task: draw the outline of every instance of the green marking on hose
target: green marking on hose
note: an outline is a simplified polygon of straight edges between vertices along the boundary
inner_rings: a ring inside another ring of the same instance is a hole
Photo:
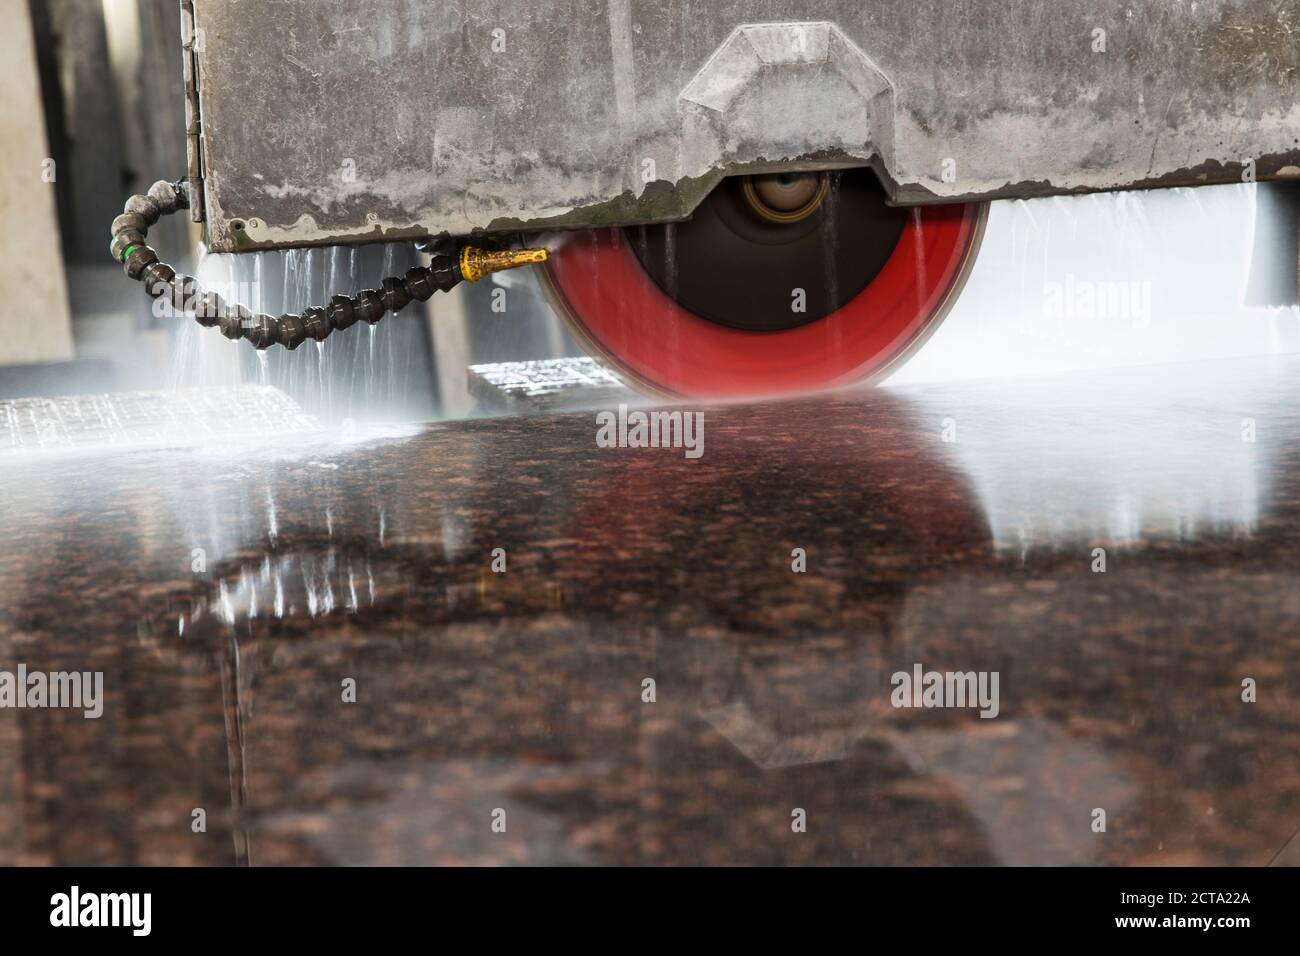
[[[132,252],[141,247],[137,244],[132,244],[126,248],[121,257],[121,260],[124,264],[126,260],[130,256]]]

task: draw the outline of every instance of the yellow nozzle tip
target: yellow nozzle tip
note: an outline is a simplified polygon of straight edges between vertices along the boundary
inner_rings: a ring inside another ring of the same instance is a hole
[[[459,263],[462,276],[467,281],[474,282],[491,273],[547,261],[549,257],[549,250],[541,248],[493,251],[471,246],[462,247]]]

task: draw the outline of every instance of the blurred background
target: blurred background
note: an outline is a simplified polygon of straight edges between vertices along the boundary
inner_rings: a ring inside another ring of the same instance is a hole
[[[312,412],[331,420],[376,414],[410,420],[463,416],[500,407],[501,394],[493,387],[487,409],[471,367],[527,359],[583,355],[548,308],[533,277],[507,274],[408,306],[401,317],[355,335],[333,337],[319,350],[260,357],[184,320],[155,317],[137,284],[127,281],[108,253],[109,226],[129,195],[144,192],[157,179],[176,180],[186,169],[180,11],[176,0],[0,0],[7,27],[0,42],[9,75],[0,90],[0,247],[4,251],[8,307],[0,316],[0,399],[139,390],[254,381],[281,386]],[[219,286],[228,281],[244,292],[251,307],[277,311],[307,296],[374,286],[382,276],[409,268],[420,254],[408,245],[256,254],[237,264],[228,256],[202,257],[198,227],[174,215],[151,229],[151,244],[177,269]]]

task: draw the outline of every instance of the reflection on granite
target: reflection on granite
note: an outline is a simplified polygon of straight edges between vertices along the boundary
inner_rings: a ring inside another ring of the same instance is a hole
[[[1300,827],[1300,361],[1258,361],[1004,386],[888,391],[707,410],[705,456],[696,462],[671,449],[599,449],[591,413],[432,425],[406,437],[225,449],[139,450],[107,456],[31,456],[0,471],[0,668],[104,671],[106,703],[99,721],[69,710],[0,710],[0,863],[254,864],[327,863],[1270,863]],[[890,674],[915,665],[1001,674],[1001,713],[891,707]],[[1258,682],[1258,702],[1240,700],[1245,677]],[[807,573],[791,572],[794,548],[807,551]],[[207,810],[207,832],[192,832],[193,809]],[[1094,548],[1106,548],[1107,572],[1093,573]],[[1094,808],[1106,810],[1107,832],[1092,832]],[[506,573],[491,571],[495,548],[505,549]],[[792,831],[794,809],[806,811],[807,832]]]

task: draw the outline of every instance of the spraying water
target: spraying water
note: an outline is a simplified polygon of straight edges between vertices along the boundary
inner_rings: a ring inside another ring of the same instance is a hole
[[[990,203],[985,238],[965,288],[932,338],[890,380],[890,385],[972,378],[1022,377],[1089,369],[1300,351],[1300,310],[1280,296],[1259,295],[1259,288],[1283,289],[1294,276],[1271,220],[1283,221],[1279,192],[1252,184]],[[263,353],[190,323],[178,324],[171,384],[175,386],[254,383],[279,387],[325,423],[426,420],[437,416],[427,328],[415,306],[372,327],[361,325],[291,353],[276,348]],[[414,250],[397,244],[202,257],[200,281],[255,310],[277,314],[323,303],[333,294],[377,287],[383,275],[400,274],[414,262]],[[490,290],[471,289],[475,329],[462,364],[535,358],[567,351],[561,335],[523,337],[527,316],[544,319],[537,328],[557,326],[538,296],[511,296],[509,313],[498,316],[484,299]],[[676,242],[669,226],[664,268],[670,284],[676,279]],[[834,300],[838,278],[829,267],[823,281]],[[838,215],[836,181],[829,196],[828,215]],[[835,258],[833,240],[825,250],[828,263]]]
[[[1271,220],[1285,220],[1280,192],[1253,184],[993,202],[990,207],[984,240],[967,283],[950,314],[922,349],[888,381],[892,385],[974,378],[1017,378],[1063,372],[1300,351],[1300,308],[1284,304],[1283,290],[1294,290],[1294,258],[1284,254]]]
[[[433,377],[428,364],[429,333],[422,308],[414,304],[372,326],[360,323],[321,342],[308,341],[294,351],[278,348],[258,352],[245,342],[233,342],[192,322],[179,322],[173,343],[170,385],[176,389],[205,385],[229,385],[247,382],[278,387],[324,423],[362,422],[377,423],[428,420],[436,415]],[[197,271],[200,284],[253,311],[277,315],[326,304],[330,296],[379,287],[383,277],[402,274],[416,264],[417,252],[408,244],[377,245],[262,252],[235,255],[202,253]]]

